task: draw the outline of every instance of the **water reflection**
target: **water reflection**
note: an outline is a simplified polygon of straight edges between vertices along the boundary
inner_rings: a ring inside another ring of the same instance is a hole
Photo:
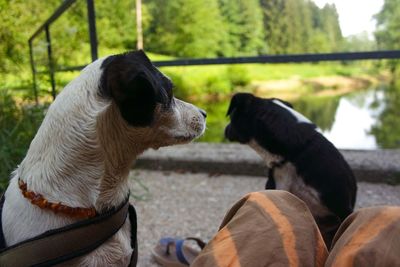
[[[382,148],[400,148],[400,81],[397,81],[397,84],[394,82],[385,88],[383,99],[384,104],[384,108],[376,117],[377,121],[371,128],[370,132],[375,136],[378,146]],[[372,106],[379,105],[379,103],[372,103]]]
[[[396,86],[393,84],[356,92],[343,96],[321,97],[306,96],[293,103],[295,108],[316,123],[322,131],[325,136],[339,148],[350,149],[400,148],[400,86]],[[224,129],[228,122],[226,115],[229,99],[222,101],[209,103],[194,103],[207,111],[208,115],[207,120],[207,130],[204,136],[198,140],[204,142],[225,142],[223,135]]]
[[[310,96],[302,98],[297,101],[292,103],[297,111],[303,114],[316,124],[321,130],[326,131],[331,129],[334,123],[335,119],[335,114],[338,108],[340,100],[340,96],[330,97],[314,97]]]
[[[335,120],[336,122],[329,131],[324,132],[325,136],[334,143],[337,147],[351,149],[377,149],[378,147],[375,137],[370,134],[371,127],[377,123],[376,113],[384,107],[383,96],[383,92],[368,91],[360,94],[359,93],[353,96],[343,97],[340,101],[338,109],[335,115]],[[372,103],[379,103],[379,105],[372,108]]]

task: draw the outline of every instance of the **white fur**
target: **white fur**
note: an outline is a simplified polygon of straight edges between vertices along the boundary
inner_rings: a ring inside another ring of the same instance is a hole
[[[286,109],[287,110],[296,118],[298,122],[303,123],[313,123],[310,120],[300,113],[284,104],[280,101],[276,99],[275,98],[272,102]]]
[[[31,144],[25,158],[13,173],[11,181],[6,193],[2,216],[4,233],[7,245],[12,245],[50,230],[68,225],[76,220],[41,209],[33,205],[23,197],[18,186],[18,179],[25,181],[29,190],[42,194],[48,201],[59,202],[72,207],[94,207],[100,212],[111,207],[117,206],[123,202],[129,190],[127,177],[133,160],[148,147],[156,148],[177,143],[186,143],[202,134],[205,128],[205,120],[197,108],[190,104],[178,100],[168,117],[172,121],[167,128],[161,117],[156,119],[154,128],[146,127],[138,130],[123,123],[115,126],[124,128],[120,130],[105,129],[102,136],[99,132],[99,118],[106,115],[114,106],[110,99],[106,100],[98,94],[98,90],[102,70],[100,69],[103,59],[99,59],[85,68],[78,77],[66,86],[50,107],[42,124]],[[69,263],[68,266],[127,266],[132,252],[130,245],[130,222],[128,218],[126,223],[114,236],[93,252]],[[118,146],[117,157],[111,157],[102,140],[107,133],[117,135],[108,137]],[[118,143],[118,136],[123,136],[127,144]],[[157,139],[159,135],[163,136],[163,140]]]
[[[288,191],[292,193],[301,199],[306,203],[314,217],[323,217],[332,213],[322,204],[319,193],[312,187],[305,184],[303,179],[297,173],[295,166],[289,162],[280,167],[274,169],[274,176],[276,185],[276,189]],[[249,146],[253,148],[262,158],[270,169],[273,165],[273,163],[277,163],[283,160],[282,157],[271,153],[259,145],[254,139],[249,142]]]

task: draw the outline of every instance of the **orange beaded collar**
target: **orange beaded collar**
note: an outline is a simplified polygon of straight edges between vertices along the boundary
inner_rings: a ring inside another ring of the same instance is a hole
[[[31,191],[27,190],[27,184],[23,181],[19,179],[18,183],[24,197],[30,200],[31,203],[43,209],[51,210],[55,213],[61,213],[72,218],[83,219],[91,218],[96,216],[96,212],[95,208],[87,208],[71,207],[64,205],[60,203],[53,203],[46,200],[41,194],[37,194]]]

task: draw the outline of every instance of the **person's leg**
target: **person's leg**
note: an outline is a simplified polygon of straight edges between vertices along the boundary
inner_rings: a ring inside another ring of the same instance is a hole
[[[400,266],[400,207],[388,207],[374,207],[361,209],[351,215],[343,222],[334,238],[331,252],[326,262],[326,266],[336,266],[340,267],[355,266],[374,266],[385,267]]]
[[[286,191],[272,190],[250,193],[235,204],[226,215],[222,223],[219,231],[200,253],[191,266],[196,267],[213,266],[217,267],[234,266],[252,267],[263,266],[323,266],[328,255],[327,249],[316,224],[310,212],[304,202]]]

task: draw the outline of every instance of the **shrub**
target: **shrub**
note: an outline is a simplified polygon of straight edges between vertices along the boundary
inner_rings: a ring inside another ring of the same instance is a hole
[[[239,86],[244,86],[248,85],[251,81],[251,78],[246,68],[242,66],[236,65],[231,65],[227,67],[227,76],[231,83],[232,87],[233,88]]]
[[[174,96],[181,99],[186,99],[190,94],[189,87],[182,77],[182,75],[169,71],[164,71],[164,72],[172,81],[174,85]]]
[[[203,85],[204,87],[202,91],[203,92],[214,95],[224,94],[228,94],[232,91],[231,86],[231,84],[229,80],[226,76],[222,75],[214,75],[206,78],[205,84]]]
[[[3,191],[7,185],[10,174],[17,166],[18,163],[22,160],[25,155],[30,143],[34,136],[43,118],[48,105],[35,106],[30,104],[18,105],[15,98],[6,90],[0,90],[0,191]]]

